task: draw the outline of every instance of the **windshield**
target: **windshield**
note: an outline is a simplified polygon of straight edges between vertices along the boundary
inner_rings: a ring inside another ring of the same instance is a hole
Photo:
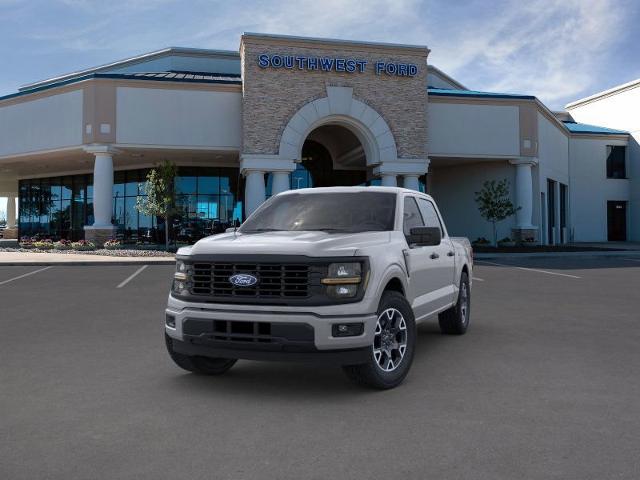
[[[255,233],[269,231],[316,231],[356,233],[370,231],[393,231],[394,225],[396,194],[388,192],[375,192],[353,191],[355,192],[295,193],[277,196],[264,203],[238,230],[243,233]]]

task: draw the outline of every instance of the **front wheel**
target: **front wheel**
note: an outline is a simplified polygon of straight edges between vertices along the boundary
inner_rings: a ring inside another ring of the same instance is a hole
[[[383,294],[379,305],[373,343],[371,347],[371,354],[368,362],[362,365],[344,366],[343,369],[349,378],[357,383],[379,389],[389,389],[398,386],[404,379],[408,373],[413,359],[415,345],[416,331],[415,322],[412,308],[403,295],[394,291],[388,291]]]
[[[174,362],[181,368],[190,372],[202,375],[219,375],[224,373],[230,369],[237,361],[237,359],[213,358],[183,355],[174,351],[172,338],[165,333],[165,341],[168,353]]]
[[[469,325],[471,300],[470,294],[469,278],[467,272],[462,272],[460,282],[458,299],[456,304],[449,309],[439,314],[439,324],[442,333],[447,334],[460,335],[465,333]]]

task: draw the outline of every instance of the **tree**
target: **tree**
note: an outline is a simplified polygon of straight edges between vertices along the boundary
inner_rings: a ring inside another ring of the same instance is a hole
[[[497,245],[497,231],[496,224],[515,214],[521,207],[515,207],[510,199],[509,184],[506,178],[497,182],[494,180],[484,182],[483,187],[479,192],[475,192],[475,199],[481,216],[492,224],[493,234],[493,246]]]
[[[170,161],[166,160],[154,168],[147,174],[146,183],[142,185],[146,196],[141,196],[137,197],[136,209],[144,215],[160,217],[164,219],[165,227],[165,244],[167,251],[169,247],[169,221],[171,217],[176,212],[175,203],[175,184],[174,180],[177,175],[177,168],[175,164]]]

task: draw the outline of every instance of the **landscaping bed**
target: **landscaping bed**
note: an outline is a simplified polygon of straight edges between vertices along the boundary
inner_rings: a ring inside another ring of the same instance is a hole
[[[556,252],[578,252],[601,251],[620,251],[623,249],[615,248],[582,246],[559,245],[557,246],[549,245],[538,245],[502,246],[494,247],[487,245],[473,245],[473,249],[474,253],[533,253]]]
[[[9,252],[38,253],[69,254],[96,255],[100,256],[123,257],[175,257],[174,253],[161,250],[125,249],[123,248],[117,249],[106,249],[84,250],[66,249],[62,250],[50,248],[51,249],[29,248],[0,248],[0,252]]]

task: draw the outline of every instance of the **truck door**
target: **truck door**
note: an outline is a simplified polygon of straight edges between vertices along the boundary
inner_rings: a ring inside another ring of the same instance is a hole
[[[431,249],[431,266],[430,273],[433,277],[432,281],[437,293],[434,305],[438,309],[450,306],[455,299],[457,285],[455,276],[455,250],[452,242],[444,229],[439,215],[433,203],[427,199],[419,197],[417,200],[420,211],[427,227],[436,227],[440,229],[442,239],[440,245],[432,247],[427,247]]]
[[[440,303],[438,299],[441,281],[437,278],[438,274],[433,269],[437,269],[438,261],[437,247],[429,246],[415,246],[409,246],[405,251],[405,255],[409,272],[408,280],[410,300],[417,320],[422,318],[437,310]],[[425,226],[425,222],[418,206],[416,197],[407,195],[404,199],[403,222],[403,231],[406,237],[410,234],[411,228]]]

